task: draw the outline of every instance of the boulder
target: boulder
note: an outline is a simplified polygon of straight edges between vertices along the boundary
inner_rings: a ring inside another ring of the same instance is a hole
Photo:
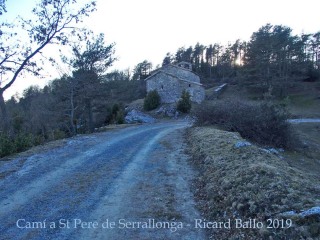
[[[125,118],[125,122],[128,123],[154,123],[156,120],[154,118],[147,114],[141,112],[137,110],[133,109],[134,110],[129,111],[126,116]]]

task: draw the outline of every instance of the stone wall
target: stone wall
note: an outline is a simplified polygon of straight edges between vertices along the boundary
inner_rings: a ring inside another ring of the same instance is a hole
[[[194,82],[200,83],[200,79],[198,75],[194,73],[187,69],[173,65],[169,64],[161,68],[160,70],[164,71],[173,75],[179,78],[184,79],[189,81]]]
[[[178,79],[166,74],[162,72],[158,72],[149,79],[148,79],[146,84],[147,88],[147,92],[152,91],[156,89],[159,94],[163,103],[171,103],[176,102],[176,99],[180,97],[179,94],[180,90],[179,81]]]
[[[146,84],[147,88],[147,92],[154,90],[157,90],[160,96],[163,103],[172,103],[177,102],[180,98],[183,90],[187,90],[190,94],[192,101],[199,103],[203,101],[205,97],[205,93],[204,89],[200,83],[181,79],[165,72],[159,71],[147,79]]]

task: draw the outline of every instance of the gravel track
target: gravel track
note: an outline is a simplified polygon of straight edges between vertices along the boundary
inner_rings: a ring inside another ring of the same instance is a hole
[[[201,230],[194,227],[194,219],[200,218],[195,206],[190,186],[194,173],[188,164],[188,158],[183,151],[185,147],[183,139],[183,133],[188,124],[184,122],[177,121],[135,126],[87,136],[78,136],[67,141],[66,145],[27,157],[16,158],[0,165],[0,178],[0,239],[205,239],[204,234]],[[142,225],[150,221],[155,221],[159,225]]]

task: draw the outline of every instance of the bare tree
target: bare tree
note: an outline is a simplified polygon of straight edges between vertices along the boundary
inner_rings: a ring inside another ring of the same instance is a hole
[[[5,2],[7,0],[0,0],[0,15],[2,15],[5,11],[6,13],[6,9]]]
[[[3,25],[9,32],[1,31],[0,48],[0,74],[6,78],[0,84],[0,106],[2,117],[4,121],[4,129],[7,130],[9,123],[9,119],[3,95],[6,90],[10,88],[13,84],[23,72],[30,72],[38,76],[40,69],[34,56],[41,56],[42,51],[48,44],[55,44],[68,45],[71,36],[75,36],[81,39],[85,34],[77,25],[83,18],[87,16],[96,9],[96,5],[95,1],[86,4],[76,10],[72,10],[77,4],[77,0],[41,0],[32,11],[34,18],[31,20],[26,20],[20,17],[20,26]],[[29,42],[23,43],[18,39],[15,44],[12,44],[12,38],[15,37],[19,39],[26,37],[27,35]]]

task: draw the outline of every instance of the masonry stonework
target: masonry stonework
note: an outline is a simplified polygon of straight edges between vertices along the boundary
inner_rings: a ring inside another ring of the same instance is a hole
[[[147,93],[156,89],[161,98],[161,103],[172,103],[177,102],[180,98],[184,89],[190,93],[191,101],[198,103],[200,103],[204,100],[205,96],[205,92],[198,75],[194,73],[190,70],[190,65],[184,62],[177,65],[179,66],[170,64],[156,70],[146,79]]]

